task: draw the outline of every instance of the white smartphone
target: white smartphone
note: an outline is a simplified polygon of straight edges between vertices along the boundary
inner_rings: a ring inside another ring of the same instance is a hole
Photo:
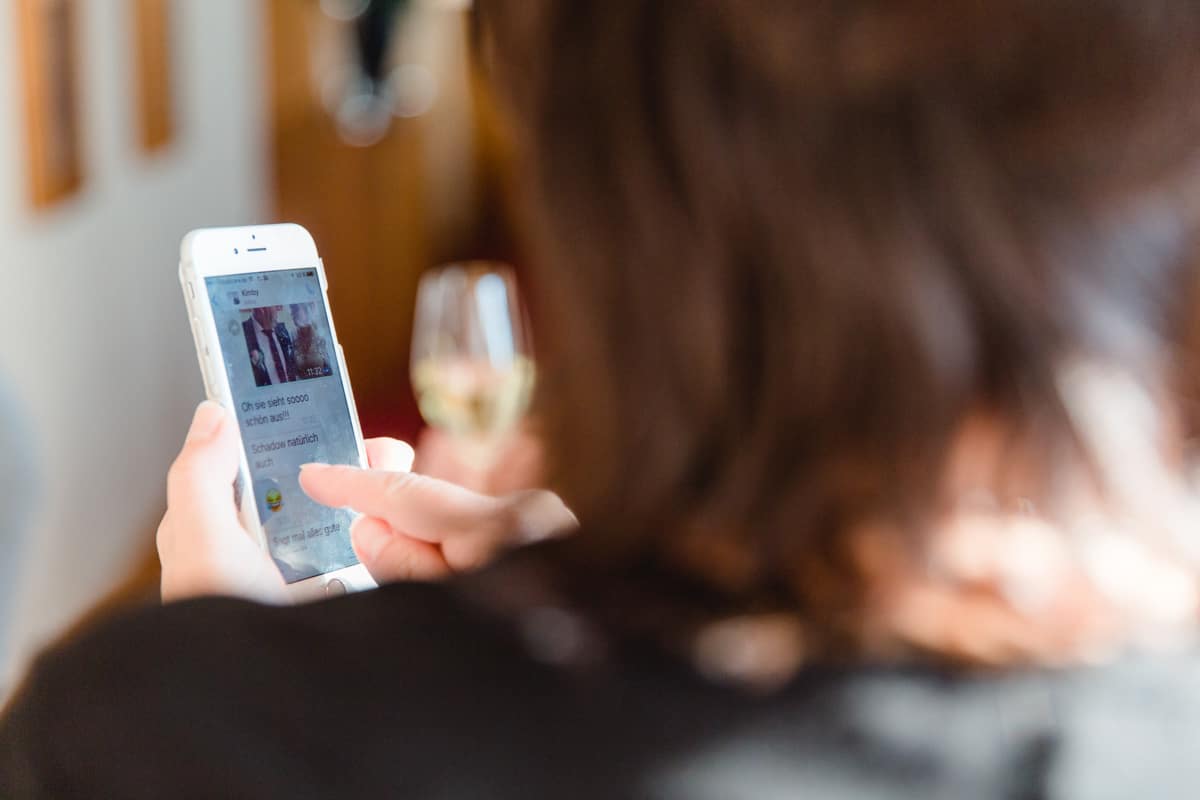
[[[309,461],[366,466],[365,450],[345,363],[328,305],[326,276],[312,236],[298,224],[192,230],[181,242],[180,278],[208,398],[232,409],[238,421],[242,444],[241,468],[234,490],[242,522],[276,563],[294,600],[303,601],[376,586],[355,555],[348,535],[354,512],[321,506],[308,498],[298,484],[300,465]]]

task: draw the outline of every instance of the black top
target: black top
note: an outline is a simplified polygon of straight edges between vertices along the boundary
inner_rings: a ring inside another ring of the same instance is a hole
[[[781,691],[762,696],[705,682],[689,665],[648,648],[628,647],[597,665],[552,666],[571,650],[570,618],[544,608],[508,624],[456,586],[400,585],[306,606],[273,609],[228,599],[196,600],[137,613],[45,654],[0,725],[0,798],[26,797],[535,798],[921,798],[1079,798],[1194,798],[1200,795],[1200,659],[1190,654],[1091,671],[982,678],[917,669],[807,670]]]

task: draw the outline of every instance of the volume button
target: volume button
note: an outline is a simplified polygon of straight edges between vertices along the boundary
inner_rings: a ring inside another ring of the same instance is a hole
[[[211,390],[214,395],[218,393],[218,386],[217,375],[220,374],[220,369],[217,364],[213,363],[209,358],[204,359],[204,370],[206,385]]]
[[[198,320],[193,317],[190,321],[195,344],[199,352],[199,359],[201,370],[205,385],[206,391],[216,389],[212,380],[212,374],[210,348],[207,344],[202,343],[198,328]]]

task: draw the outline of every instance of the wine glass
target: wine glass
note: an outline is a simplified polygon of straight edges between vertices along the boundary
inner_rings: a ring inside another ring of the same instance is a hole
[[[461,445],[460,456],[474,468],[483,471],[493,463],[499,448],[527,411],[536,376],[526,315],[511,267],[497,262],[474,261],[447,265],[431,270],[422,277],[418,289],[412,341],[411,378],[421,414],[429,424],[446,432]]]

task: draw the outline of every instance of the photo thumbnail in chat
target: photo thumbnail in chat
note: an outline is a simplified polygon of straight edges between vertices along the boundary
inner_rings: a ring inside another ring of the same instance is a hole
[[[330,338],[321,325],[315,302],[306,302],[241,309],[243,331],[249,360],[256,386],[261,387],[328,376],[332,375],[329,347]]]

